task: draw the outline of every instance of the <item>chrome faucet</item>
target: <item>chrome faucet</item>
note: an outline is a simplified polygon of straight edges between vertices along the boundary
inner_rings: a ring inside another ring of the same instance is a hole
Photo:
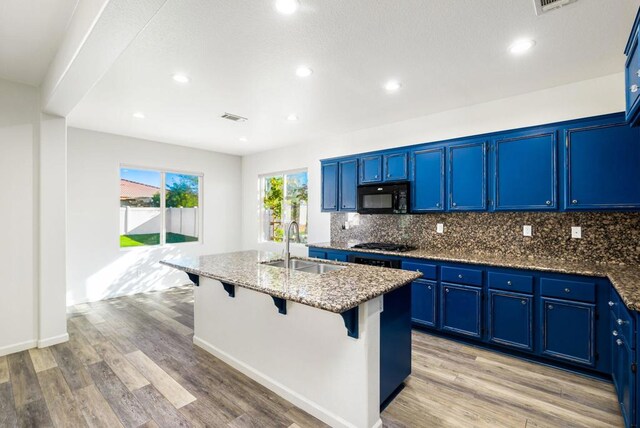
[[[295,226],[296,239],[298,243],[302,241],[300,241],[299,226],[296,221],[291,221],[286,228],[285,241],[285,255],[284,253],[285,268],[289,269],[290,263],[290,249],[291,231],[293,226]]]

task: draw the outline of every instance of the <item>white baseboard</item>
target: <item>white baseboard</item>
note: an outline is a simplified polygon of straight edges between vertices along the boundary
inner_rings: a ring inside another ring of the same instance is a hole
[[[27,341],[2,347],[0,347],[0,357],[3,356],[19,352],[36,347],[38,341],[34,340]]]
[[[60,335],[40,340],[37,343],[38,348],[42,348],[55,345],[61,343],[69,341],[69,337],[68,332],[64,334]]]
[[[353,428],[355,426],[342,418],[323,407],[301,395],[254,368],[247,365],[209,343],[195,336],[194,335],[193,341],[195,345],[200,347],[234,368],[271,390],[298,407],[331,426],[332,427],[338,427]],[[382,427],[382,421],[380,419],[370,428],[377,428]]]

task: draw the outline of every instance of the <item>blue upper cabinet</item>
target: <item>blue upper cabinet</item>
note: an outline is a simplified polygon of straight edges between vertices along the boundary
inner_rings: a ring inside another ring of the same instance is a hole
[[[495,193],[495,210],[552,210],[557,208],[557,181],[556,130],[535,130],[526,132],[508,134],[494,141]]]
[[[445,170],[445,151],[444,147],[416,150],[411,153],[412,175],[413,183],[411,187],[411,194],[410,203],[412,212],[443,211],[444,209],[445,188],[444,184]]]
[[[360,158],[360,183],[362,184],[382,182],[382,155],[371,155],[369,156],[365,156]]]
[[[321,203],[322,211],[337,211],[338,203],[338,162],[327,162],[321,164],[322,188],[322,199]]]
[[[567,129],[565,135],[565,196],[564,205],[565,209],[620,209],[640,207],[640,129],[631,128],[624,122],[600,124],[586,127]]]
[[[383,155],[383,167],[384,181],[394,181],[407,180],[409,175],[408,160],[408,152],[396,152]]]
[[[640,94],[640,46],[638,42],[640,36],[638,31],[640,16],[640,10],[635,21],[628,41],[625,50],[625,54],[627,58],[625,65],[625,80],[626,110],[626,119],[634,126],[640,122],[640,102],[638,102]]]
[[[449,198],[448,205],[449,210],[465,211],[480,210],[485,210],[487,207],[487,162],[486,158],[487,146],[487,142],[474,142],[470,143],[458,144],[449,147],[449,164],[448,187]]]
[[[351,159],[353,160],[341,161],[339,164],[339,211],[355,211],[357,207],[357,196],[358,174],[358,159]]]

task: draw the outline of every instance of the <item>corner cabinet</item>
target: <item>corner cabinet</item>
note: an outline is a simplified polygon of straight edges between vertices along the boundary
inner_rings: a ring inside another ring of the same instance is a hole
[[[321,162],[322,197],[321,206],[323,212],[347,211],[355,211],[357,207],[358,164],[358,159],[345,159],[345,160],[325,162]]]
[[[514,133],[495,140],[493,148],[495,171],[495,210],[553,210],[557,208],[557,179],[556,132],[553,130],[537,131],[522,133]]]
[[[583,127],[570,128],[565,131],[565,210],[581,209],[623,209],[640,207],[640,128],[630,128],[624,121],[616,123],[606,123]]]
[[[448,186],[449,192],[448,209],[454,211],[471,211],[486,210],[487,206],[487,162],[486,155],[488,147],[486,142],[480,141],[453,145],[449,147],[448,156],[449,161]]]
[[[411,152],[411,158],[412,170],[411,177],[413,181],[411,188],[411,194],[410,203],[412,212],[444,211],[445,205],[445,150],[442,146],[438,148],[428,148],[415,150]]]

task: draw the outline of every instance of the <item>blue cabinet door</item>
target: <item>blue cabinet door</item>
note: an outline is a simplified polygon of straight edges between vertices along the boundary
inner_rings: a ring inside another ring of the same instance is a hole
[[[624,122],[569,129],[565,132],[566,144],[565,209],[591,208],[596,209],[640,208],[640,129],[630,127]]]
[[[503,291],[491,289],[489,292],[488,325],[489,323],[488,334],[489,340],[494,343],[522,350],[533,351],[533,328],[532,305],[532,296],[524,294]]]
[[[411,155],[412,159],[412,172],[411,201],[411,212],[444,211],[444,200],[445,188],[444,184],[445,170],[445,151],[443,147],[413,151]]]
[[[384,181],[391,181],[408,180],[408,154],[405,152],[400,152],[398,153],[391,153],[383,155],[384,177]]]
[[[557,180],[556,131],[544,133],[530,133],[513,136],[496,140],[494,144],[495,186],[495,210],[548,210],[557,208],[556,188]]]
[[[487,167],[486,156],[487,146],[486,142],[474,142],[472,143],[449,146],[449,177],[448,181],[449,195],[449,209],[464,211],[485,210],[487,201],[486,189],[487,187]]]
[[[615,321],[616,317],[612,314],[610,323],[612,324],[610,328],[613,333],[611,346],[612,356],[612,376],[622,414],[627,427],[633,426],[635,418],[636,375],[633,371],[634,355],[625,337],[620,335],[617,325]]]
[[[382,181],[382,155],[372,155],[360,158],[360,183],[374,183]]]
[[[593,366],[595,362],[595,336],[594,331],[595,321],[594,317],[595,309],[594,304],[576,302],[542,297],[540,308],[541,314],[540,318],[542,335],[541,351],[543,355],[566,361]]]
[[[440,318],[442,330],[477,338],[481,338],[481,308],[482,288],[471,286],[456,285],[448,283],[442,283],[440,297]]]
[[[432,327],[436,327],[436,299],[437,281],[417,280],[412,283],[411,289],[412,291],[412,308],[411,312],[412,316],[412,321],[420,325]]]
[[[322,192],[322,211],[337,211],[338,203],[338,166],[337,162],[330,162],[328,163],[323,163],[321,166]]]
[[[633,37],[633,42],[629,51],[628,54],[625,66],[625,82],[626,86],[625,90],[626,100],[626,121],[637,121],[637,116],[639,104],[638,101],[640,93],[640,50],[638,42],[638,37],[637,35]]]
[[[356,159],[344,161],[339,163],[339,211],[355,211],[357,207],[357,190],[358,180],[357,167],[358,163]]]

